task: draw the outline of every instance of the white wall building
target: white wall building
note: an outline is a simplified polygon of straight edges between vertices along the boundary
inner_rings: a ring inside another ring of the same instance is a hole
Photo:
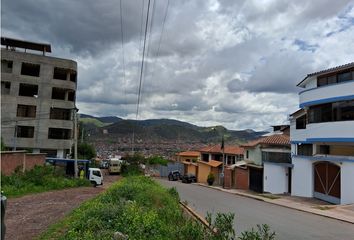
[[[290,128],[292,160],[294,166],[292,172],[292,195],[318,198],[336,204],[345,204],[354,203],[354,63],[347,64],[307,75],[297,86],[301,87],[305,89],[299,93],[299,102],[300,110],[294,113],[290,116],[291,128]]]

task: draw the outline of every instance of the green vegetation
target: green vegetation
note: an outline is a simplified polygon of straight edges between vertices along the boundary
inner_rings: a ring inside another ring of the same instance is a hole
[[[214,183],[215,179],[215,177],[213,173],[211,172],[210,172],[207,177],[207,181],[209,185],[212,185]]]
[[[2,136],[1,139],[1,151],[5,151],[6,150],[6,146],[5,146]]]
[[[329,210],[333,208],[334,207],[328,206],[317,206],[313,207],[313,208],[321,210]]]
[[[113,123],[105,123],[100,121],[100,120],[93,118],[80,118],[80,122],[84,123],[85,124],[92,124],[96,126],[97,127],[102,127],[107,126]]]
[[[117,231],[129,236],[129,239],[205,239],[203,227],[199,224],[184,216],[178,202],[178,192],[174,189],[168,190],[162,187],[153,180],[142,176],[133,176],[125,178],[112,186],[104,193],[95,198],[84,203],[70,215],[60,222],[52,227],[39,238],[42,239],[88,239],[107,239],[111,240]]]
[[[169,161],[165,159],[160,156],[153,156],[146,159],[146,164],[153,165],[162,165],[167,166],[168,162]]]
[[[85,142],[78,144],[78,159],[86,159],[90,160],[96,157],[96,151],[94,147],[90,144]],[[75,157],[73,156],[74,152],[74,146],[72,149],[72,157]]]
[[[24,195],[31,193],[36,193],[59,189],[84,186],[90,186],[90,182],[85,179],[75,179],[67,178],[64,173],[62,169],[56,169],[52,166],[36,166],[30,170],[23,173],[17,170],[15,173],[10,176],[1,176],[1,184],[2,190],[7,197],[16,197]]]
[[[207,219],[211,229],[217,229],[217,231],[212,231],[194,220],[184,213],[180,207],[179,202],[179,196],[176,188],[165,189],[153,180],[143,176],[130,176],[113,185],[105,192],[93,199],[86,202],[58,223],[53,225],[44,233],[38,238],[42,240],[51,239],[67,240],[82,239],[88,240],[95,239],[111,240],[116,233],[118,232],[132,240],[137,239],[148,239],[207,240],[225,240],[236,239],[234,228],[234,214],[230,213],[218,213],[214,219],[209,213]],[[253,230],[242,233],[242,240],[257,240],[259,239],[270,240],[274,239],[275,234],[271,233],[267,225],[258,226],[258,231]]]

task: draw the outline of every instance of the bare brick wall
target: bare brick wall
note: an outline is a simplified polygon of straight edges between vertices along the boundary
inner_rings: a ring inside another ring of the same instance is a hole
[[[229,168],[225,168],[224,171],[224,188],[228,188],[227,189],[231,188],[233,184],[232,183],[232,178],[233,170]]]
[[[235,171],[235,184],[236,188],[239,189],[248,190],[249,188],[249,174],[248,169],[249,168],[245,169],[239,167],[236,167],[234,173]]]
[[[31,169],[36,165],[44,165],[45,163],[45,154],[29,154],[24,151],[17,151],[15,152],[1,152],[1,173],[5,175],[10,175],[14,172],[17,167],[20,167],[21,170],[27,170]]]

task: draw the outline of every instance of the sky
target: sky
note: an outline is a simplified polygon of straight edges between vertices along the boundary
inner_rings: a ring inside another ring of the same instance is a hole
[[[307,74],[354,61],[354,1],[342,0],[300,0],[294,1],[274,0],[151,0],[145,51],[145,59],[138,119],[166,118],[182,120],[201,126],[222,125],[230,129],[248,129],[263,130],[272,125],[288,123],[288,115],[298,109],[298,93],[301,89],[296,86]],[[52,56],[72,59],[78,62],[77,105],[79,112],[99,116],[115,116],[132,119],[136,119],[138,89],[139,88],[144,34],[148,0],[2,0],[1,13],[1,36],[52,44]]]

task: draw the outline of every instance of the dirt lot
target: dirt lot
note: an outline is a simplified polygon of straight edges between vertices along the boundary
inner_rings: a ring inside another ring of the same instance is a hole
[[[110,185],[121,178],[120,176],[114,176],[104,175],[104,185],[95,188],[93,187],[85,187],[54,191],[30,195],[13,199],[9,199],[6,211],[5,224],[6,222],[6,240],[24,240],[33,239],[48,228],[48,226],[56,222],[67,214],[72,210],[77,207],[84,201],[89,199],[100,193]]]

